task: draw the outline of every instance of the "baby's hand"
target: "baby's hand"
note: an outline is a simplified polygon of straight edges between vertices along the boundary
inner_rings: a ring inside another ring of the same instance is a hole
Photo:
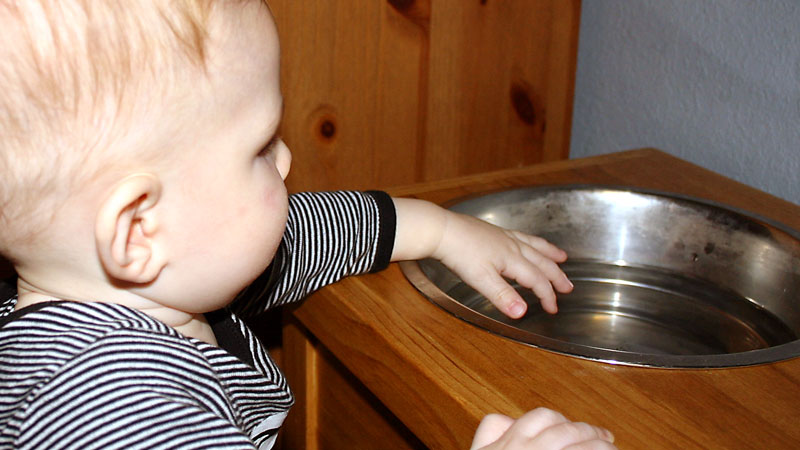
[[[608,430],[584,423],[571,422],[558,412],[543,408],[539,408],[525,414],[517,420],[498,414],[491,414],[484,417],[475,434],[471,450],[559,449],[570,448],[593,449],[615,449],[614,443],[614,437]]]
[[[501,228],[473,217],[447,211],[444,231],[438,246],[432,256],[439,260],[490,301],[502,312],[512,318],[520,318],[526,313],[527,305],[521,296],[502,276],[515,280],[522,286],[531,289],[539,299],[544,310],[550,313],[557,313],[556,292],[567,293],[573,289],[573,285],[557,264],[567,259],[567,253],[541,238]]]
[[[539,298],[544,309],[551,313],[557,312],[555,292],[568,293],[574,288],[557,263],[565,261],[567,257],[566,253],[543,239],[515,231],[506,230],[470,216],[455,213],[428,202],[414,199],[393,198],[397,215],[397,226],[392,261],[413,260],[431,257],[438,259],[490,301],[503,313],[513,318],[519,318],[525,314],[528,306],[519,293],[506,282],[503,276],[517,281],[521,286],[531,289]]]

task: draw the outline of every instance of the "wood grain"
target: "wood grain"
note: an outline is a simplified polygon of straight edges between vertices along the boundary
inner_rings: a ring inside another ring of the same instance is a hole
[[[355,448],[359,449],[384,448],[403,450],[424,449],[424,445],[334,357],[321,345],[313,339],[307,339],[307,334],[295,319],[289,318],[284,328],[292,357],[284,362],[284,369],[295,374],[300,368],[305,377],[291,382],[297,403],[286,422],[280,435],[280,448],[309,450]]]
[[[533,348],[484,332],[452,316],[427,301],[406,280],[395,264],[384,272],[345,280],[316,294],[292,313],[302,325],[430,448],[467,448],[480,418],[493,410],[516,416],[539,405],[554,408],[573,419],[605,426],[615,433],[620,448],[717,448],[788,449],[800,447],[800,359],[753,367],[709,370],[674,370],[617,366],[586,361]],[[564,161],[396,189],[392,192],[440,201],[511,186],[574,183],[597,183],[643,187],[681,193],[718,201],[777,220],[800,230],[800,207],[652,149],[571,161]]]
[[[288,183],[290,190],[361,189],[412,183],[566,158],[568,154],[577,45],[580,0],[517,0],[464,2],[460,0],[325,0],[270,0],[282,42],[282,86],[286,103],[281,133],[296,157]]]

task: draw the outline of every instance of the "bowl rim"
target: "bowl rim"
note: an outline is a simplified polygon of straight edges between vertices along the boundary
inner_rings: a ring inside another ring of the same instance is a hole
[[[425,275],[418,261],[400,261],[399,265],[402,272],[415,289],[433,303],[458,318],[486,331],[545,351],[608,364],[667,369],[715,369],[741,367],[775,363],[800,356],[800,338],[790,342],[762,349],[734,353],[701,355],[672,355],[641,353],[610,349],[563,341],[517,328],[484,315],[462,304],[443,291]],[[567,184],[520,186],[473,193],[443,202],[442,207],[451,208],[470,200],[513,191],[549,191],[606,190],[670,198],[735,213],[783,232],[800,242],[800,232],[779,222],[755,213],[718,202],[693,196],[652,189],[608,184],[583,184]]]

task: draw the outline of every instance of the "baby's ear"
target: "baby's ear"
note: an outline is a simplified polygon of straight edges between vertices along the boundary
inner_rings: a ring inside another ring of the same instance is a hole
[[[102,265],[108,275],[117,280],[140,284],[148,283],[154,281],[167,262],[154,238],[159,226],[154,208],[161,198],[161,184],[158,178],[151,174],[135,174],[124,179],[114,187],[101,205],[95,223],[95,237],[96,245]]]

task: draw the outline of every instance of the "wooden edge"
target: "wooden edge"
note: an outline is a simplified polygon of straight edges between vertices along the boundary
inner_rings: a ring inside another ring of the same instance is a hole
[[[560,133],[545,132],[543,161],[554,161],[569,158],[576,74],[579,37],[581,0],[554,2],[556,10],[554,14],[552,38],[550,42],[547,85],[547,122],[563,124]]]
[[[311,450],[315,450],[319,448],[317,437],[319,396],[316,376],[318,372],[316,368],[319,356],[303,326],[288,311],[284,313],[283,323],[283,372],[292,375],[291,386],[295,399],[295,403],[281,430],[281,447],[288,449],[301,448]]]
[[[518,176],[526,176],[558,170],[564,170],[606,164],[610,162],[631,159],[652,157],[652,155],[669,156],[666,152],[651,148],[645,148],[570,160],[561,160],[541,163],[530,166],[500,170],[479,174],[469,175],[408,185],[390,187],[385,190],[393,196],[403,196],[416,194],[422,192],[450,189],[469,184]]]

